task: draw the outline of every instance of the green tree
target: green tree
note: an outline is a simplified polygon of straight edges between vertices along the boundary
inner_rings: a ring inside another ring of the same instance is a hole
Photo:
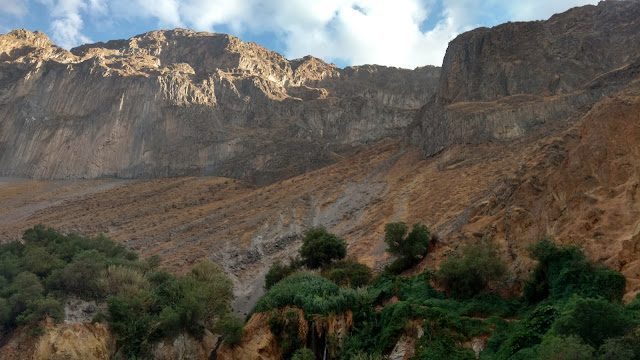
[[[338,261],[330,264],[325,267],[322,272],[324,276],[339,285],[344,286],[348,286],[355,288],[366,286],[370,281],[372,277],[372,269],[366,265],[360,263],[356,260],[352,258]]]
[[[418,261],[424,257],[427,253],[430,240],[430,233],[427,227],[418,223],[414,224],[411,231],[407,236],[408,226],[403,222],[398,222],[396,223],[390,223],[385,226],[385,235],[384,240],[387,244],[389,252],[400,257],[411,259]]]
[[[345,241],[335,235],[330,233],[324,227],[318,227],[307,230],[303,239],[303,244],[300,250],[300,254],[306,266],[312,269],[318,268],[335,260],[343,259],[346,255],[347,246]]]
[[[506,267],[503,262],[499,259],[497,252],[497,247],[486,239],[474,244],[469,244],[463,247],[459,258],[450,258],[442,263],[441,267],[436,274],[436,280],[450,290],[450,295],[455,298],[465,299],[470,298],[478,294],[485,289],[489,282],[502,278],[506,273]]]
[[[305,263],[299,258],[291,258],[288,265],[284,265],[280,260],[276,260],[272,265],[265,276],[265,290],[270,289],[274,285],[283,279],[289,276],[301,268]]]
[[[35,274],[28,272],[23,272],[18,274],[12,283],[9,292],[12,294],[9,298],[9,304],[11,305],[14,316],[16,316],[26,310],[31,303],[43,297],[44,289],[39,279]]]
[[[598,350],[598,359],[603,360],[633,359],[640,359],[640,339],[636,336],[632,337],[622,337],[612,338],[605,340]]]
[[[589,345],[583,343],[580,337],[572,335],[567,337],[549,336],[545,337],[539,348],[539,360],[588,360],[593,359],[594,348]]]
[[[586,299],[575,296],[569,301],[568,309],[554,324],[552,330],[556,333],[562,335],[576,335],[581,337],[588,344],[597,348],[602,345],[605,339],[613,337],[623,336],[634,327],[634,322],[625,312],[624,308],[617,304],[611,303],[604,299],[600,298],[594,299],[595,298]]]

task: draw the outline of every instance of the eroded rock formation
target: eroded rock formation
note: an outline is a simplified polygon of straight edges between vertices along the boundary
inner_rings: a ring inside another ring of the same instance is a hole
[[[329,164],[339,158],[337,151],[401,133],[421,105],[432,95],[439,76],[439,68],[429,67],[406,70],[372,65],[342,69],[312,57],[289,61],[281,55],[253,43],[245,43],[230,35],[202,33],[179,29],[171,31],[154,31],[130,39],[81,46],[68,52],[55,46],[44,34],[18,30],[0,37],[0,175],[42,178],[91,178],[109,176],[129,178],[187,175],[218,175],[246,179],[265,184]]]
[[[453,144],[512,140],[525,134],[540,129],[542,125],[563,122],[574,116],[580,116],[599,99],[615,90],[587,86],[597,77],[634,61],[640,56],[640,1],[602,1],[598,5],[575,8],[544,21],[508,23],[492,28],[479,28],[460,35],[450,43],[443,64],[442,73],[435,98],[424,106],[412,134],[412,142],[421,145],[427,155],[432,155]]]

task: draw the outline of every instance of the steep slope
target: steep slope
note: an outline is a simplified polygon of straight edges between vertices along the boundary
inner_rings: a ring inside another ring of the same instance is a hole
[[[171,31],[155,31],[129,39],[82,46],[69,52],[54,46],[44,34],[17,30],[0,38],[0,174],[40,178],[91,178],[109,176],[129,178],[186,175],[222,175],[266,184],[332,163],[340,157],[336,151],[401,133],[415,112],[434,91],[440,68],[429,67],[407,70],[374,66],[340,69],[312,57],[291,61],[261,46],[224,34],[210,34],[178,29]]]

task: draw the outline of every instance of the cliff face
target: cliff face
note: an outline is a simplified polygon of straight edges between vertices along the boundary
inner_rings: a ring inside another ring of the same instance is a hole
[[[46,321],[46,333],[38,337],[31,336],[25,327],[11,333],[0,349],[1,359],[12,360],[60,360],[75,359],[98,360],[107,360],[112,358],[116,351],[116,340],[114,335],[109,331],[107,326],[103,324],[79,323],[54,325],[51,321]]]
[[[578,116],[608,92],[588,86],[596,77],[630,63],[640,56],[640,1],[603,1],[597,6],[586,6],[572,9],[543,21],[504,24],[490,29],[480,28],[460,35],[450,43],[445,57],[436,97],[423,108],[412,134],[412,142],[421,144],[427,155],[432,155],[452,144],[511,140],[538,129],[544,124],[552,124],[567,118]]]
[[[252,180],[262,185],[332,163],[338,158],[337,150],[400,134],[423,103],[432,95],[439,76],[440,68],[430,67],[407,70],[374,66],[366,66],[341,69],[311,57],[291,61],[254,43],[245,43],[229,35],[201,33],[186,30],[156,31],[129,39],[81,46],[69,52],[54,46],[44,34],[18,30],[0,37],[0,174],[41,178],[88,178],[111,176],[130,178],[181,175],[219,175]]]

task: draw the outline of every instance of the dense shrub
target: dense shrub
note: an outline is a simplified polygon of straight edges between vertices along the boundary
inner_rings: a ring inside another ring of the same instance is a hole
[[[576,335],[580,337],[588,344],[597,348],[603,343],[605,339],[624,335],[634,327],[634,322],[620,305],[608,302],[607,300],[600,298],[596,298],[586,299],[578,297],[573,297],[569,303],[567,309],[555,323],[553,327],[554,332],[561,335]]]
[[[620,301],[625,290],[626,281],[623,275],[615,271],[603,269],[597,269],[586,260],[579,248],[572,246],[558,247],[547,239],[543,239],[529,247],[529,251],[532,258],[538,261],[530,280],[526,282],[523,291],[524,300],[534,303],[549,298],[556,300],[569,299],[572,295],[576,294],[586,297],[602,296],[611,301]]]
[[[345,241],[321,227],[308,229],[303,239],[303,244],[300,250],[300,254],[306,266],[311,269],[316,269],[335,260],[343,259],[346,255],[347,246]]]
[[[636,359],[640,358],[640,338],[636,335],[632,335],[630,336],[611,338],[605,340],[598,350],[598,359],[605,360],[632,359]]]
[[[322,277],[311,273],[299,273],[291,276],[276,284],[261,297],[248,316],[249,317],[256,312],[266,312],[275,309],[281,309],[287,306],[294,306],[304,311],[305,316],[333,314],[342,313],[353,308],[362,302],[354,290],[345,289]]]
[[[265,290],[268,290],[274,285],[283,279],[289,276],[301,268],[303,264],[302,260],[298,258],[291,258],[288,265],[284,265],[280,260],[276,260],[272,265],[265,276]]]
[[[398,274],[416,264],[427,254],[430,238],[430,233],[427,227],[418,223],[414,224],[411,231],[407,235],[408,229],[406,224],[402,222],[390,223],[385,226],[385,235],[384,240],[387,245],[387,251],[399,257],[386,270],[393,274]]]
[[[506,272],[506,267],[497,254],[497,248],[486,239],[477,243],[464,246],[461,253],[461,257],[457,258],[451,258],[442,263],[440,270],[436,274],[437,281],[448,289],[452,297],[464,299],[470,298],[478,294],[485,289],[489,282],[502,278]]]
[[[224,339],[224,344],[232,348],[237,346],[241,343],[244,332],[243,325],[244,325],[243,321],[235,317],[231,316],[227,316],[221,320],[217,329],[219,333],[221,333]]]
[[[344,260],[331,263],[323,268],[322,273],[328,279],[341,286],[348,286],[355,288],[365,286],[370,282],[372,275],[372,269],[366,265],[358,262],[355,259],[352,258]]]
[[[593,359],[594,348],[584,343],[580,338],[581,337],[571,335],[566,337],[549,336],[545,338],[539,347],[538,352],[540,360],[586,360]]]
[[[63,235],[40,225],[26,231],[23,237],[24,243],[14,242],[0,246],[0,330],[7,331],[18,325],[27,325],[34,335],[47,327],[36,325],[47,317],[57,321],[64,320],[64,302],[66,297],[72,295],[91,300],[106,301],[109,308],[109,329],[116,335],[121,355],[128,358],[143,356],[153,342],[164,336],[172,336],[180,332],[186,331],[197,337],[203,336],[205,329],[215,330],[219,319],[226,318],[230,311],[230,303],[233,297],[230,281],[217,266],[209,262],[202,262],[196,265],[188,276],[179,279],[163,271],[154,271],[161,261],[157,256],[142,261],[133,253],[104,236],[90,238],[74,235]],[[102,313],[93,317],[96,322],[106,320]],[[227,327],[227,335],[232,329]]]
[[[315,360],[315,354],[310,349],[306,348],[301,348],[303,349],[298,349],[293,355],[290,360]]]
[[[57,321],[63,318],[63,304],[65,295],[74,295],[87,299],[97,299],[104,295],[97,285],[98,279],[109,262],[131,263],[137,256],[111,240],[103,237],[89,238],[72,235],[63,235],[41,225],[25,231],[23,238],[24,243],[12,242],[0,246],[0,308],[7,306],[11,309],[8,316],[5,310],[0,309],[0,317],[3,329],[7,330],[19,324],[34,324],[48,316]]]

